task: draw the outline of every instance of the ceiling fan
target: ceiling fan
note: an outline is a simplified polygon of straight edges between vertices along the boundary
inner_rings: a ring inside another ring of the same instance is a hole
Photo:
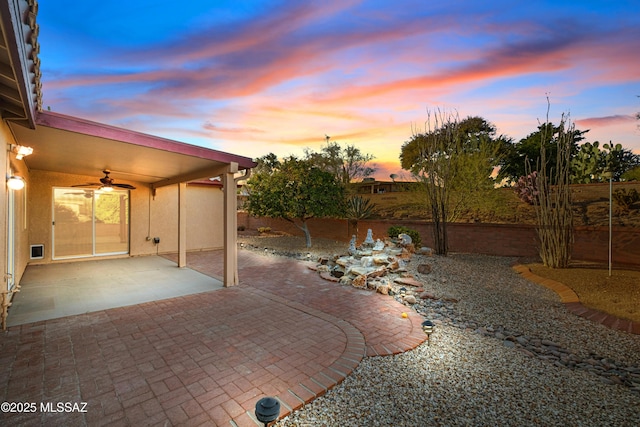
[[[128,184],[122,184],[114,183],[113,179],[108,176],[112,172],[106,168],[103,172],[106,175],[102,178],[99,179],[100,183],[89,183],[74,185],[71,187],[99,187],[100,190],[107,191],[112,191],[116,187],[126,189],[133,189],[137,188]]]

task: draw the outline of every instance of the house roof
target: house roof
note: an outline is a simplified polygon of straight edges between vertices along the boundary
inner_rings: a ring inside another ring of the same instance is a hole
[[[112,170],[111,177],[119,181],[126,180],[152,184],[157,187],[178,182],[185,182],[220,175],[230,163],[238,164],[238,170],[250,169],[256,164],[249,158],[179,142],[159,137],[47,111],[36,112],[35,123],[35,130],[10,122],[9,126],[18,144],[33,147],[33,154],[23,159],[30,170],[31,169],[100,177],[104,169]]]
[[[38,56],[39,50],[39,45],[37,40],[39,28],[36,22],[37,6],[37,0],[6,0],[0,2],[0,114],[3,119],[14,121],[33,128],[35,119],[35,112],[42,108],[41,78],[40,64]]]
[[[147,183],[155,187],[216,176],[224,172],[254,168],[255,164],[250,158],[196,146],[65,115],[42,110],[38,33],[36,0],[0,0],[0,116],[7,121],[18,144],[33,147],[33,154],[23,159],[30,169],[100,177],[105,169],[112,170],[111,177],[117,180],[126,180]]]

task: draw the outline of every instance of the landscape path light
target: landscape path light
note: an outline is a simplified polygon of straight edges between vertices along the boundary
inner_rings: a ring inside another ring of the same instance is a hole
[[[430,346],[431,341],[430,337],[433,332],[434,325],[432,321],[428,320],[425,320],[422,324],[422,328],[423,332],[427,335],[428,339],[428,343]]]
[[[259,400],[256,404],[255,413],[257,420],[263,423],[265,427],[270,423],[274,421],[279,417],[280,409],[280,405],[279,401],[275,398],[271,397],[266,397]]]

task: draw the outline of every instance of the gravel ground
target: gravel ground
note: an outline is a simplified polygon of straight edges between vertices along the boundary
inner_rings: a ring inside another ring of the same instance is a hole
[[[424,284],[425,291],[437,298],[422,299],[410,307],[437,323],[430,345],[424,344],[413,350],[396,356],[365,358],[354,372],[328,393],[275,424],[279,426],[516,426],[530,425],[553,426],[640,426],[640,336],[611,330],[567,312],[555,293],[523,279],[510,268],[515,259],[455,254],[445,258],[414,256],[408,265],[409,271]],[[245,245],[263,251],[267,246],[271,254],[305,258],[305,248],[299,248],[299,238],[286,237],[267,242],[258,238],[243,239]],[[311,251],[313,256],[332,253],[346,247],[344,243],[322,241]],[[418,264],[430,264],[433,272],[423,275],[416,272]]]

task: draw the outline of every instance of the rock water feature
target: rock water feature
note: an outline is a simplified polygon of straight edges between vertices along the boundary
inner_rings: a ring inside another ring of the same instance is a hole
[[[406,266],[416,251],[410,236],[401,233],[397,239],[373,240],[372,229],[368,229],[366,240],[358,247],[355,234],[351,239],[348,250],[348,255],[335,255],[332,259],[326,258],[320,259],[317,265],[309,267],[317,271],[324,279],[355,287],[361,289],[368,289],[386,295],[396,295],[400,297],[401,302],[411,305],[417,303],[417,295],[423,291],[422,284],[407,272]],[[421,248],[419,253],[430,255],[432,251],[428,248]]]

